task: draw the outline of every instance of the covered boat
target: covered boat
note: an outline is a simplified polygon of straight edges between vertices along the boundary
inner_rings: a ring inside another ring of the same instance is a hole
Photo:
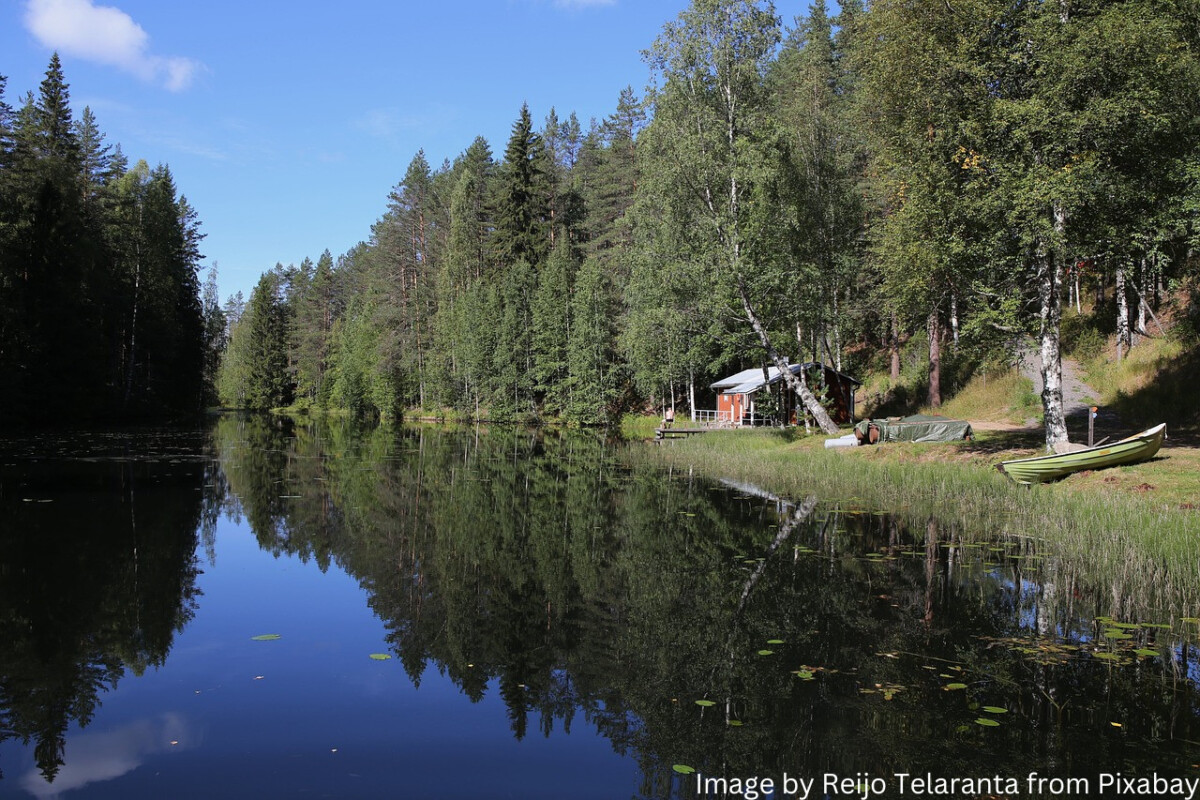
[[[969,422],[940,416],[918,414],[906,417],[864,420],[856,424],[854,433],[859,442],[865,444],[873,444],[883,442],[947,442],[969,439],[973,433]]]
[[[1077,471],[1091,470],[1134,463],[1150,459],[1158,452],[1165,436],[1165,422],[1121,441],[1065,453],[1010,460],[998,464],[997,468],[1016,482],[1022,484],[1040,483],[1055,480]]]

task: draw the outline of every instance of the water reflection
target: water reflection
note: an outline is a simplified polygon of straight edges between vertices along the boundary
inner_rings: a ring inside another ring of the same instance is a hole
[[[105,769],[132,768],[150,751],[69,746],[63,768],[63,733],[71,719],[86,725],[105,691],[126,673],[161,664],[195,605],[196,545],[213,561],[212,530],[219,512],[246,521],[262,549],[349,573],[386,629],[387,644],[414,686],[435,669],[473,701],[495,692],[503,700],[512,737],[554,736],[588,725],[641,767],[640,797],[694,796],[696,787],[673,764],[731,778],[908,773],[942,776],[1043,774],[1095,778],[1100,771],[1191,775],[1197,738],[1195,622],[1157,612],[1167,598],[1152,580],[1085,574],[1025,536],[984,542],[935,520],[911,521],[813,497],[779,498],[738,483],[716,484],[631,464],[620,447],[587,437],[524,430],[360,429],[344,424],[296,426],[277,418],[226,418],[187,452],[146,462],[90,461],[41,467],[27,461],[3,471],[0,627],[15,646],[0,653],[2,736],[37,740],[40,772],[56,789]],[[134,727],[115,738],[144,742]]]
[[[128,724],[109,731],[90,731],[74,737],[67,748],[65,763],[54,775],[47,775],[45,770],[32,770],[21,777],[20,783],[25,790],[37,797],[56,797],[67,792],[83,788],[89,784],[117,778],[138,768],[149,756],[169,750],[186,750],[193,735],[184,719],[179,714],[164,714],[157,717]]]
[[[1132,608],[1149,615],[1153,606],[1136,600],[1136,581],[1094,580],[1039,552],[1032,537],[980,543],[933,520],[906,528],[897,517],[751,494],[745,486],[717,486],[649,470],[629,470],[613,448],[584,438],[507,430],[473,431],[379,430],[359,438],[340,426],[304,429],[223,422],[218,439],[233,494],[265,548],[339,565],[363,583],[371,607],[387,623],[391,646],[415,684],[428,663],[449,675],[467,696],[478,699],[495,679],[517,738],[586,721],[642,765],[644,797],[682,790],[673,763],[734,775],[930,772],[942,775],[1052,773],[1090,775],[1112,764],[1169,772],[1190,770],[1196,721],[1194,625],[1164,616],[1124,617]]]
[[[53,781],[63,768],[66,731],[71,724],[88,725],[107,691],[112,691],[127,673],[138,675],[165,662],[176,633],[190,621],[195,607],[196,547],[205,523],[202,488],[215,488],[215,462],[204,455],[206,436],[136,434],[33,438],[6,441],[0,455],[0,640],[0,741],[11,737],[33,744],[41,781]],[[74,765],[68,783],[78,780],[82,768]],[[210,505],[208,521],[218,509]]]

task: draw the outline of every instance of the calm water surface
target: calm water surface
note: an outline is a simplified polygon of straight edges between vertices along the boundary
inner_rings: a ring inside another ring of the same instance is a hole
[[[1035,792],[1030,772],[1100,794],[1104,776],[1200,780],[1197,620],[1137,578],[1079,574],[1027,535],[999,540],[857,507],[852,499],[771,496],[754,488],[632,466],[625,449],[586,437],[507,430],[305,428],[271,420],[225,418],[209,430],[9,438],[0,444],[0,797],[293,797],[534,798],[803,797],[798,780],[834,775],[868,783],[883,797],[1056,796],[1048,783]],[[951,779],[995,777],[1020,783],[919,792],[896,773]]]

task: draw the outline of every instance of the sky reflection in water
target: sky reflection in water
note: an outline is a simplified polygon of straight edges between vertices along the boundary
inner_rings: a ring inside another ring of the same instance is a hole
[[[1116,764],[1127,773],[1191,774],[1200,735],[1195,683],[1196,625],[1154,609],[1146,586],[1081,573],[1027,536],[984,542],[931,520],[910,524],[842,502],[770,498],[739,484],[716,485],[626,464],[619,449],[588,437],[524,431],[366,430],[229,418],[183,442],[166,435],[11,444],[0,460],[0,633],[13,644],[0,653],[0,797],[692,797],[692,784],[671,769],[676,763],[731,777],[911,772],[1092,777]]]

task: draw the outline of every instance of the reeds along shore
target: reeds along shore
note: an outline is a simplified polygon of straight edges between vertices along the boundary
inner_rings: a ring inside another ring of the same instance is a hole
[[[1158,504],[1154,499],[1099,491],[1069,492],[1017,486],[982,462],[947,460],[958,451],[949,447],[938,461],[904,461],[817,449],[777,431],[749,432],[718,432],[660,445],[632,447],[632,458],[685,469],[713,479],[725,477],[752,483],[781,496],[817,495],[826,504],[882,511],[898,516],[916,531],[931,517],[958,530],[965,540],[986,541],[1015,537],[1036,541],[1044,559],[1092,586],[1106,587],[1125,614],[1134,610],[1194,616],[1200,599],[1196,565],[1200,562],[1200,512]]]

